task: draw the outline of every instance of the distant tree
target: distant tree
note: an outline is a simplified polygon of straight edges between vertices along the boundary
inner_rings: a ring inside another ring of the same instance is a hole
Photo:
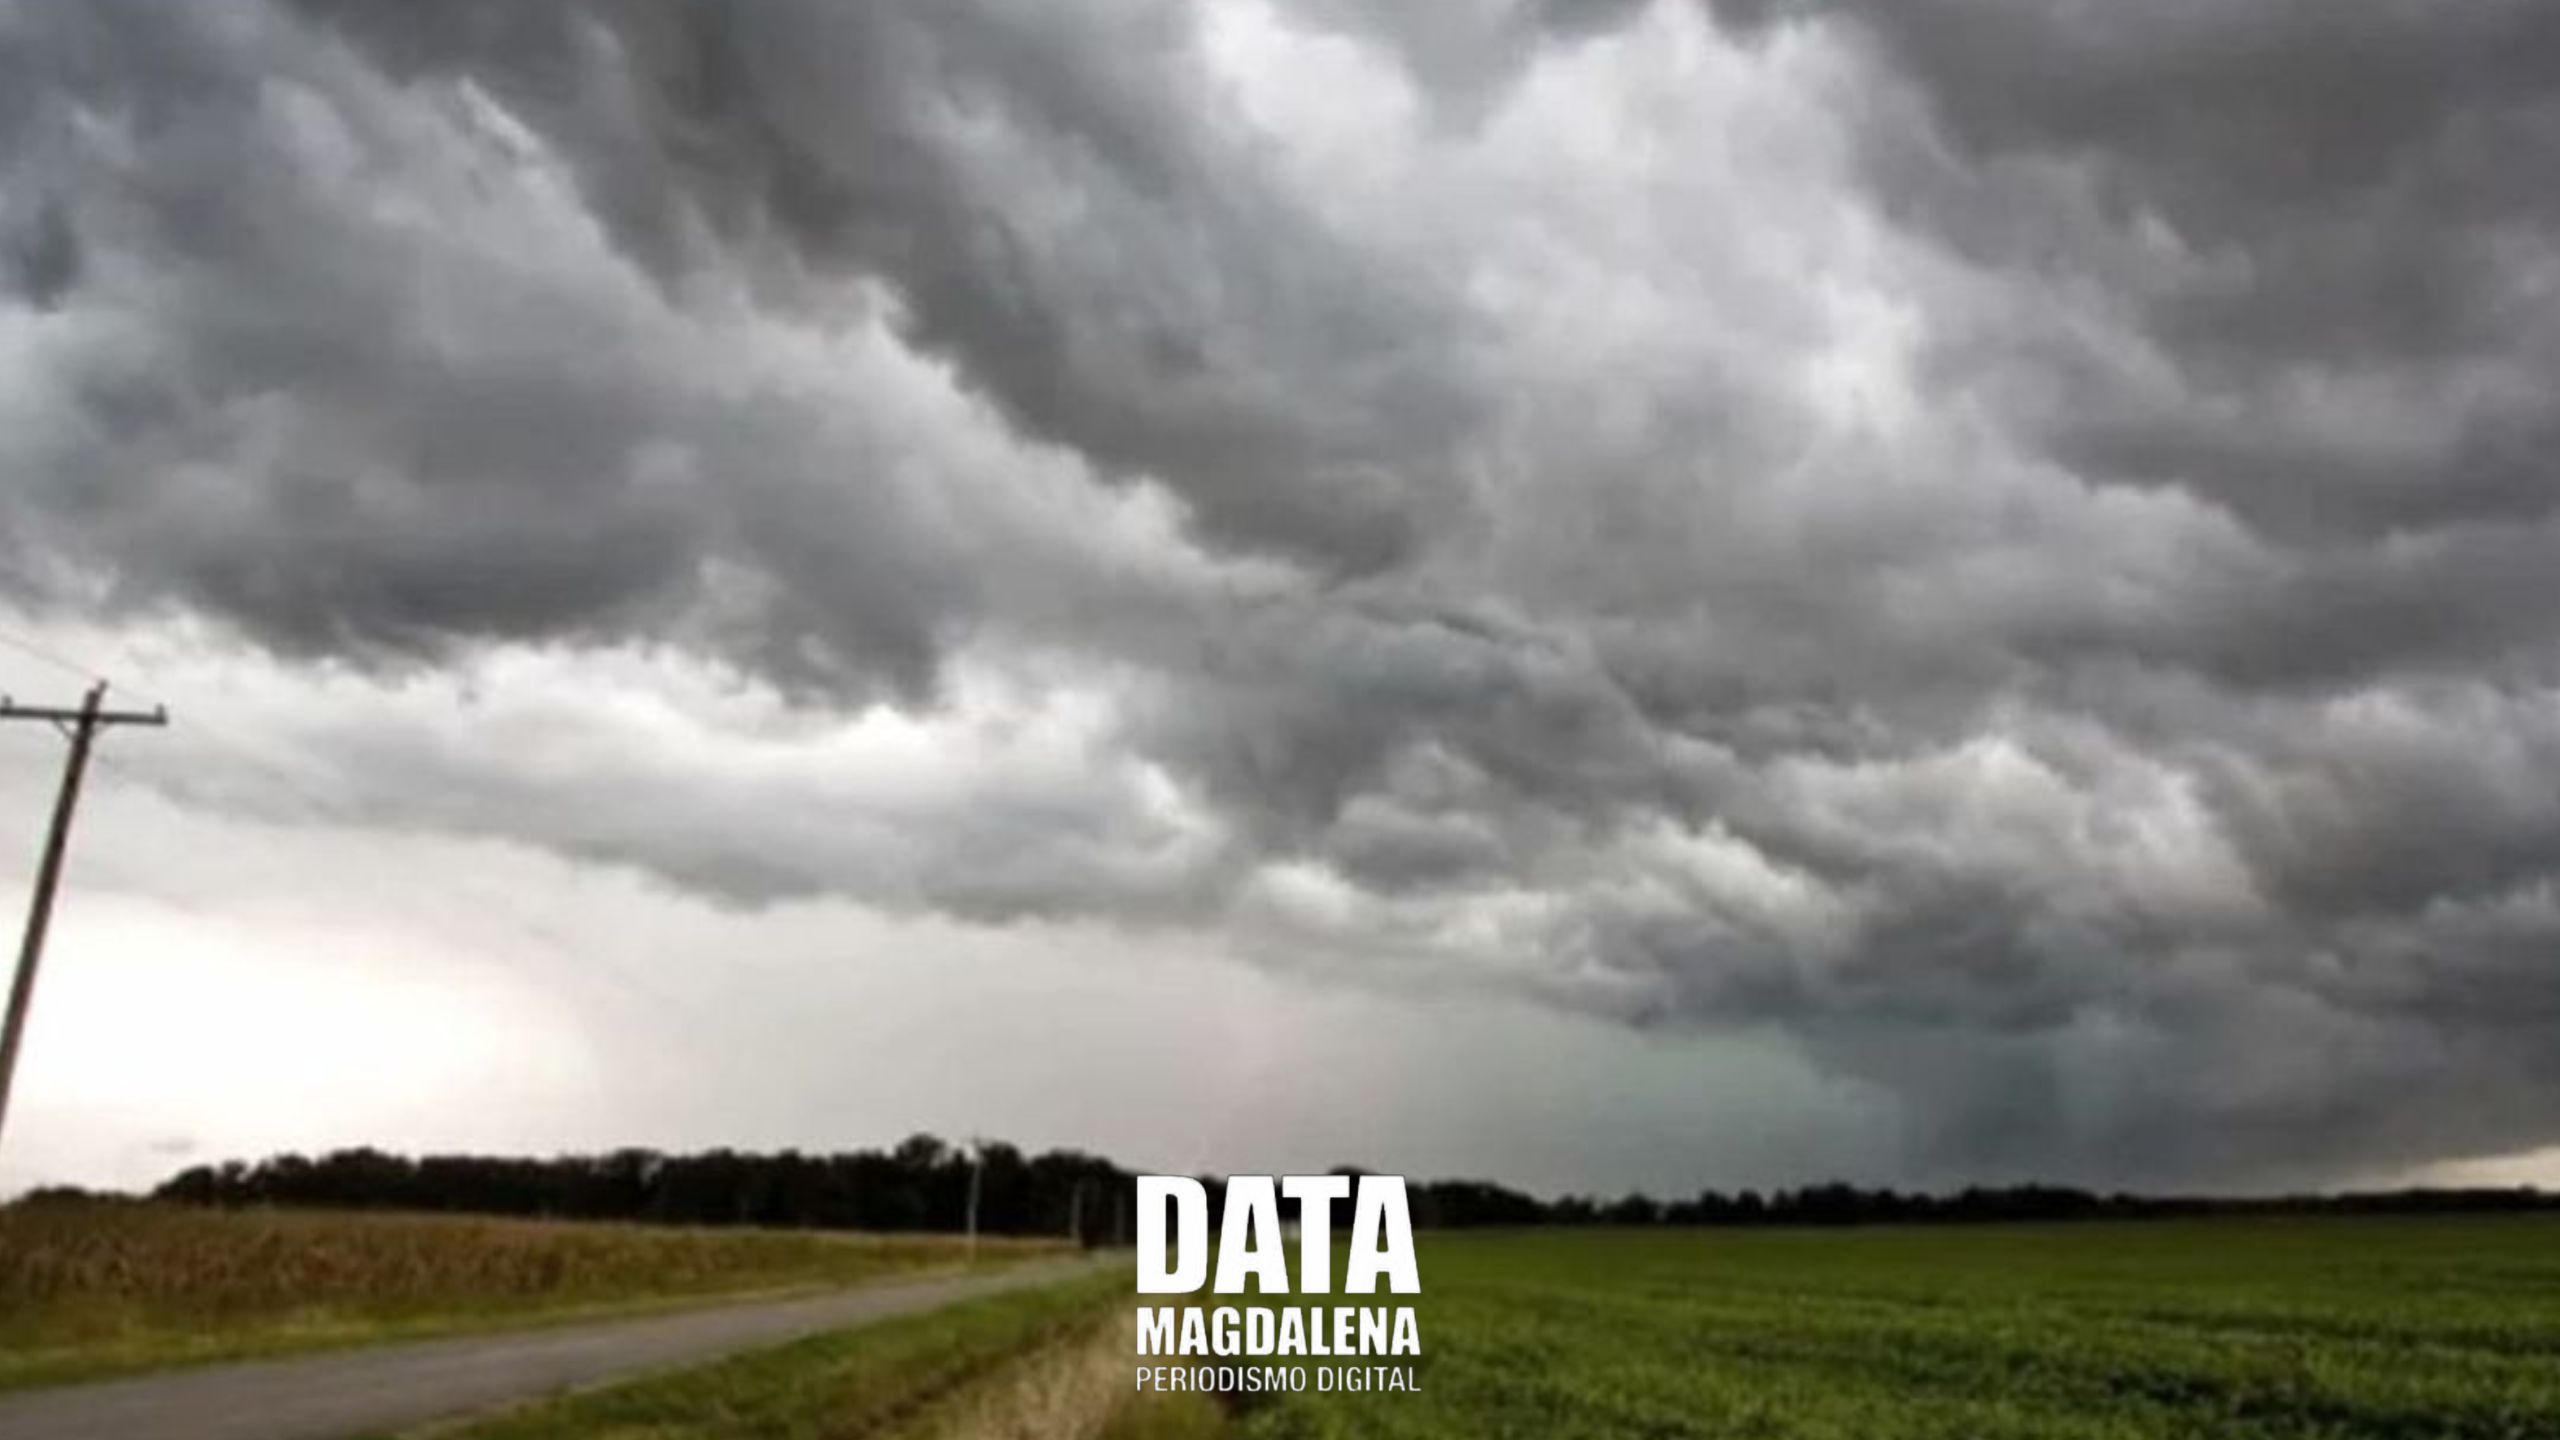
[[[1623,1226],[1650,1225],[1658,1223],[1662,1217],[1660,1206],[1653,1200],[1640,1194],[1629,1194],[1609,1205],[1601,1214],[1602,1223]]]
[[[1532,1196],[1490,1182],[1469,1180],[1433,1181],[1412,1189],[1408,1197],[1413,1220],[1419,1228],[1516,1227],[1543,1224],[1548,1220],[1548,1208]]]

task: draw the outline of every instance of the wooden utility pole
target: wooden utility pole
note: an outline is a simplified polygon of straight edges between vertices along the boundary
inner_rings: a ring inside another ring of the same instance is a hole
[[[53,723],[69,739],[67,758],[33,894],[0,1040],[0,1126],[5,1126],[8,1103],[24,1029],[64,862],[72,820],[95,737],[100,731],[120,725],[166,725],[166,711],[111,711],[104,709],[105,683],[94,684],[78,709],[20,706],[0,696],[0,720],[32,720]]]

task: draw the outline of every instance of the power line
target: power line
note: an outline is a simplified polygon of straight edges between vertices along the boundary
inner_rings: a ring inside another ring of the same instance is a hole
[[[63,670],[80,678],[94,681],[100,677],[96,671],[68,658],[57,651],[8,630],[0,629],[0,645],[5,645],[41,662]]]
[[[111,673],[100,667],[85,664],[59,650],[12,629],[0,627],[0,644],[21,654],[87,683],[107,683],[122,694],[161,707],[161,697],[151,691],[129,683],[128,678]]]
[[[720,1059],[700,1034],[701,1006],[676,997],[609,946],[575,947],[534,916],[514,891],[467,872],[442,879],[447,891],[470,891],[468,910],[495,918],[554,954],[576,960],[570,974],[623,997],[644,1012],[684,1022],[669,1027],[669,1038],[708,1064]],[[191,719],[187,733],[252,784],[286,796],[301,807],[299,816],[269,814],[260,819],[290,828],[300,821],[330,826],[359,822],[362,809],[238,733],[198,716]],[[160,765],[120,763],[106,754],[90,752],[79,763],[99,765],[181,804],[201,804],[207,799],[190,780],[159,773]],[[0,644],[67,672],[94,679],[98,672],[23,636],[0,629]],[[6,1068],[14,1068],[18,1028],[24,1024],[25,998],[13,997],[9,1035],[0,1067],[0,1122],[4,1122],[8,1091]],[[11,707],[0,718],[48,720],[75,729],[80,712],[46,707]],[[807,1055],[766,1053],[764,1061],[796,1071],[814,1086],[821,1077]],[[22,959],[18,989],[31,998],[39,936]],[[161,723],[162,711],[107,716],[104,723]],[[40,878],[38,905],[50,911],[52,882]],[[261,856],[261,867],[275,863]]]
[[[666,1021],[659,1042],[679,1046],[699,1064],[717,1066],[735,1058],[705,1040],[703,1003],[673,994],[658,977],[617,952],[611,943],[579,944],[563,936],[515,890],[464,868],[443,873],[437,882],[445,904],[499,924],[553,956],[575,962],[564,969],[544,967],[543,985],[556,993],[563,978],[590,994],[601,990],[655,1019]],[[237,815],[280,834],[309,825],[331,827],[360,824],[363,807],[320,787],[237,732],[197,715],[190,718],[187,733],[213,766],[228,766],[252,784],[280,793],[300,805],[300,814],[232,810],[186,781],[161,773],[159,757],[147,764],[95,752],[90,761],[183,807]],[[297,890],[308,890],[309,871],[260,846],[236,848],[233,858],[256,866],[264,880],[291,879]],[[760,1063],[793,1071],[814,1088],[822,1077],[807,1055],[768,1049],[759,1055]],[[470,840],[470,832],[455,832],[445,838]]]

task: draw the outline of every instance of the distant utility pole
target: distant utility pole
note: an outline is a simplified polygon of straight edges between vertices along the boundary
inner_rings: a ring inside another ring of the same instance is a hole
[[[985,1145],[983,1139],[973,1139],[971,1143],[972,1167],[967,1200],[966,1228],[967,1236],[966,1263],[972,1267],[976,1263],[978,1226]]]
[[[4,1029],[0,1029],[0,1126],[4,1126],[15,1068],[64,861],[72,820],[95,737],[100,731],[120,725],[166,725],[165,707],[148,712],[103,709],[106,684],[94,684],[78,709],[20,706],[0,696],[0,720],[44,721],[54,724],[69,739],[68,753],[26,923],[23,942],[8,1001]]]

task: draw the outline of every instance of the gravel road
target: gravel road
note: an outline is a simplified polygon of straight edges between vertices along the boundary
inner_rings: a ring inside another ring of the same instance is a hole
[[[1076,1259],[1032,1263],[991,1273],[885,1283],[819,1295],[719,1305],[636,1318],[326,1352],[294,1358],[220,1365],[0,1396],[0,1440],[330,1440],[389,1431],[746,1350],[940,1307],[957,1301],[1063,1280],[1114,1262]]]

